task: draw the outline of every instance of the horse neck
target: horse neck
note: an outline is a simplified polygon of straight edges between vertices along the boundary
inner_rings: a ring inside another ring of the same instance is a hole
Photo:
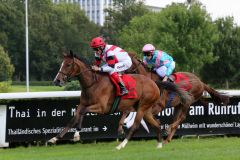
[[[152,72],[148,72],[147,77],[151,78],[153,81],[156,81],[160,79],[158,75],[156,73]]]
[[[78,79],[82,87],[83,88],[87,88],[91,87],[94,83],[93,73],[92,73],[93,71],[89,68],[88,67],[85,63],[81,62],[79,59],[75,58],[75,63],[76,63],[78,67],[79,73]],[[79,63],[83,63],[85,65],[83,65]]]
[[[147,76],[148,72],[143,65],[144,64],[140,64],[143,63],[137,60],[138,59],[133,59],[133,63],[134,63],[136,67],[136,71],[140,74]]]
[[[152,72],[147,71],[143,64],[136,59],[134,57],[133,62],[137,68],[137,70],[136,70],[138,74],[141,74],[146,76],[150,78],[155,81],[157,81],[159,78],[159,76]],[[140,65],[138,64],[141,63]]]

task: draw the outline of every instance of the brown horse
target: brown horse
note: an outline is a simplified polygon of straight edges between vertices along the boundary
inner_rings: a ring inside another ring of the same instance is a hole
[[[71,51],[70,54],[64,54],[64,58],[60,69],[54,81],[55,84],[61,86],[70,78],[77,77],[82,87],[82,90],[80,98],[80,103],[76,110],[75,115],[65,128],[55,137],[49,140],[50,143],[55,143],[65,135],[69,129],[77,125],[80,130],[82,124],[83,116],[86,112],[92,112],[100,114],[105,114],[109,113],[114,102],[116,92],[114,86],[109,78],[108,74],[100,73],[95,72],[90,69],[90,65],[82,58],[75,57]],[[127,110],[130,111],[136,111],[137,113],[134,123],[124,141],[115,148],[119,149],[124,148],[131,137],[139,126],[140,122],[143,117],[148,122],[156,129],[157,133],[158,148],[162,148],[162,140],[160,124],[155,118],[152,113],[152,108],[160,98],[160,91],[157,85],[152,80],[145,76],[138,74],[133,74],[129,75],[136,81],[136,86],[137,98],[133,99],[121,99],[121,100],[118,106],[118,110],[124,112]]]
[[[191,104],[192,104],[197,101],[202,99],[204,90],[205,91],[207,91],[210,95],[213,100],[216,104],[226,105],[229,101],[229,97],[225,95],[218,93],[218,92],[201,81],[198,77],[191,73],[187,72],[177,72],[177,74],[180,74],[185,76],[188,80],[189,85],[191,85],[191,89],[186,90],[190,94],[190,99],[188,99],[188,102],[184,103],[181,102],[178,96],[175,96],[171,102],[170,106],[174,107],[174,113],[173,122],[169,127],[167,130],[168,132],[168,136],[164,143],[166,143],[170,142],[175,133],[177,128],[179,125],[186,117],[187,112]],[[142,61],[137,58],[136,54],[132,53],[129,53],[133,63],[131,68],[127,71],[130,73],[135,73],[142,74],[150,78],[156,82],[161,81],[159,77],[156,73],[152,72],[146,70],[142,62]],[[171,92],[164,90],[162,94],[161,95],[161,100],[159,104],[154,106],[153,110],[153,114],[156,114],[164,109],[170,98]],[[123,130],[122,129],[123,122],[126,116],[126,112],[122,117],[119,124],[119,131]],[[186,86],[186,81],[184,80],[179,80],[181,81],[176,84],[181,88],[182,86]]]

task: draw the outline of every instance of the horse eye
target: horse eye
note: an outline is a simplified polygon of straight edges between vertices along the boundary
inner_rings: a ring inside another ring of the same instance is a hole
[[[67,64],[67,67],[71,67],[71,64]]]

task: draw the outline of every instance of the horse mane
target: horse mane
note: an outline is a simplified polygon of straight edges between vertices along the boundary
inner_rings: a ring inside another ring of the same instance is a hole
[[[74,58],[75,58],[81,61],[88,66],[91,66],[91,64],[88,59],[84,57],[80,57],[75,54],[74,53]]]
[[[91,64],[88,59],[87,59],[84,57],[80,57],[75,54],[74,54],[72,50],[70,50],[69,53],[67,52],[62,53],[64,54],[64,56],[71,58],[75,58],[79,60],[88,66],[91,66]]]
[[[135,52],[128,52],[129,56],[132,58],[134,58],[140,62],[142,62],[142,60],[138,58],[137,53]]]
[[[70,53],[64,54],[66,56],[70,58],[75,58],[81,61],[82,62],[88,67],[92,66],[92,64],[87,58],[83,57],[79,57],[78,55],[72,53],[74,52],[70,51]],[[98,74],[103,75],[107,75],[108,77],[108,73],[106,72],[98,72]]]
[[[134,52],[128,52],[129,56],[132,57],[136,58],[136,55],[138,55]]]

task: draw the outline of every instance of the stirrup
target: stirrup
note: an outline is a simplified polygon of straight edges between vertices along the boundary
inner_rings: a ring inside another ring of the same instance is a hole
[[[174,79],[172,77],[168,77],[167,81],[170,82],[174,83]]]
[[[121,91],[120,90],[120,95],[124,95],[128,94],[128,90],[126,89]]]

